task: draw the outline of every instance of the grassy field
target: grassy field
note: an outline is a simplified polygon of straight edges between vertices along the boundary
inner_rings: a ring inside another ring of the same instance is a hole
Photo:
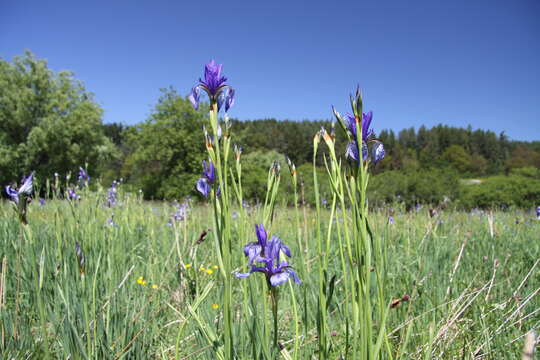
[[[21,226],[9,203],[0,204],[0,351],[3,359],[83,358],[106,359],[213,359],[222,337],[222,283],[213,243],[211,208],[191,205],[184,220],[169,221],[176,208],[172,204],[142,202],[134,196],[124,195],[113,209],[104,206],[105,194],[86,192],[80,201],[52,200],[41,205],[35,200],[29,207],[29,226]],[[540,326],[540,246],[539,237],[540,223],[527,213],[476,213],[442,212],[438,217],[430,218],[426,209],[411,213],[394,213],[395,224],[390,224],[385,210],[371,215],[372,230],[384,243],[387,260],[385,291],[389,306],[386,329],[392,358],[493,359],[514,359],[520,356],[526,332]],[[270,231],[289,245],[292,253],[291,264],[303,283],[298,285],[290,281],[280,286],[278,338],[283,358],[311,359],[317,357],[317,252],[315,244],[316,219],[314,210],[300,208],[299,212],[282,207],[277,209]],[[251,359],[260,352],[256,323],[272,315],[257,302],[257,294],[264,294],[265,283],[261,274],[253,274],[249,279],[233,279],[235,353],[238,358]],[[329,276],[335,276],[333,293],[328,304],[328,325],[330,332],[330,358],[337,359],[345,354],[347,315],[342,286],[343,274],[338,261],[338,243],[331,238]],[[232,264],[239,271],[247,271],[242,246],[255,240],[254,226],[262,216],[257,206],[250,206],[244,216],[234,213]],[[327,228],[331,213],[325,209],[322,214],[322,232]],[[77,254],[76,243],[80,244],[85,264]],[[206,237],[200,237],[205,229],[210,229]],[[296,229],[296,215],[301,227]]]

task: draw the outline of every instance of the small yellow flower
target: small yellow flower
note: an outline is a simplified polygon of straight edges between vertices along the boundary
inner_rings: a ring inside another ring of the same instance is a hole
[[[217,309],[219,308],[219,305],[217,304],[212,304],[212,309],[216,310]]]
[[[211,267],[215,270],[219,269],[220,268],[216,265],[214,265]]]
[[[207,268],[206,273],[210,275],[213,274],[213,270],[212,269],[208,269]]]
[[[206,271],[206,268],[205,268],[201,266],[199,269],[201,271]]]
[[[137,279],[137,283],[142,286],[145,286],[147,283],[142,276]]]
[[[184,267],[186,269],[187,269],[191,268],[191,264],[187,263],[189,264],[185,264]]]
[[[156,284],[154,284],[150,287],[152,287],[152,289],[157,289],[160,287]]]

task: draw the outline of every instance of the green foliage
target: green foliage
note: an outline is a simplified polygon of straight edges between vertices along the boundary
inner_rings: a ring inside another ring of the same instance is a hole
[[[24,56],[14,58],[12,64],[0,58],[0,135],[0,183],[6,183],[19,179],[22,174],[35,171],[44,177],[51,176],[54,172],[63,173],[75,171],[86,163],[90,164],[91,175],[101,172],[102,166],[117,155],[115,147],[103,133],[101,126],[102,109],[94,102],[91,94],[87,92],[80,81],[75,80],[71,72],[64,71],[56,73],[48,69],[46,61],[36,58],[28,51]]]
[[[528,166],[530,167],[515,168],[511,169],[510,174],[519,176],[540,179],[540,170],[539,168]]]
[[[409,208],[418,203],[437,204],[447,199],[451,200],[456,198],[459,194],[459,183],[457,174],[453,171],[449,169],[428,169],[411,172],[389,171],[373,176],[369,184],[368,195],[371,205],[375,205],[379,206],[386,203],[399,202],[403,203]]]
[[[142,189],[146,198],[163,199],[179,199],[189,194],[195,194],[195,183],[202,170],[201,162],[204,157],[204,138],[201,131],[204,118],[203,114],[204,108],[199,112],[195,111],[189,101],[181,97],[173,88],[168,89],[162,89],[162,93],[154,110],[145,123],[138,125],[136,130],[127,134],[129,145],[133,150],[126,158],[122,174],[135,188]]]
[[[266,191],[268,171],[274,161],[278,161],[281,163],[284,158],[284,156],[273,150],[269,151],[263,151],[257,150],[242,156],[242,177],[244,198],[259,202],[264,202]],[[284,174],[282,171],[282,178]]]
[[[540,168],[540,152],[534,150],[530,148],[526,147],[522,145],[518,145],[512,152],[511,156],[506,162],[506,169],[512,169],[526,167],[535,167]]]
[[[453,167],[458,171],[462,173],[467,173],[472,170],[472,166],[471,159],[470,155],[466,152],[463,146],[454,144],[450,146],[443,152],[442,157],[445,160]]]
[[[470,209],[475,207],[486,208],[505,208],[512,207],[529,208],[537,205],[540,198],[540,180],[517,175],[505,176],[500,175],[488,178],[480,184],[464,186],[462,188],[463,193],[460,199],[460,204],[465,208]]]

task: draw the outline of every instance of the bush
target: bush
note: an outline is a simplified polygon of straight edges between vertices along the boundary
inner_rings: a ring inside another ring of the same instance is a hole
[[[390,171],[379,174],[372,177],[369,185],[368,194],[369,201],[372,206],[380,206],[386,203],[397,202],[403,202],[408,209],[418,203],[431,204],[437,204],[443,202],[446,198],[451,199],[456,199],[459,195],[459,182],[457,174],[450,169],[429,169],[411,172]]]
[[[467,209],[471,209],[476,207],[485,208],[503,208],[512,207],[529,208],[538,204],[540,200],[540,180],[517,175],[511,175],[509,176],[496,176],[486,179],[483,183],[476,185],[463,186],[460,202],[461,206]]]

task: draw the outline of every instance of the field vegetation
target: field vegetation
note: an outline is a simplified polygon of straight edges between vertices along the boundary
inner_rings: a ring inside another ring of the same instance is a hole
[[[213,250],[213,229],[201,240],[202,231],[212,228],[212,208],[189,205],[182,220],[173,220],[179,205],[147,202],[121,191],[118,203],[114,208],[106,207],[106,192],[81,193],[81,201],[51,200],[42,205],[35,201],[29,206],[29,227],[21,226],[8,203],[0,208],[1,308],[1,352],[6,359],[23,358],[44,359],[48,353],[53,358],[124,358],[213,359],[222,333],[223,286],[219,278],[219,265]],[[411,212],[396,208],[391,224],[386,210],[378,211],[371,216],[373,229],[384,241],[387,260],[386,294],[389,303],[394,302],[387,316],[388,336],[394,358],[446,358],[511,359],[520,356],[525,333],[539,326],[540,296],[538,222],[527,212],[468,213],[448,210],[431,219],[426,208]],[[300,209],[299,215],[289,208],[279,206],[271,230],[287,242],[293,255],[293,266],[303,284],[281,285],[279,317],[279,342],[290,355],[297,349],[299,359],[309,359],[317,355],[317,319],[318,283],[316,237],[316,213],[312,208]],[[255,278],[233,280],[234,332],[238,341],[235,345],[239,358],[250,359],[262,345],[253,333],[256,322],[272,315],[260,307],[261,288],[266,284]],[[344,356],[347,316],[343,285],[344,277],[338,261],[329,261],[329,278],[336,276],[333,294],[328,304],[329,358]],[[234,211],[232,264],[236,271],[246,271],[242,245],[255,239],[254,224],[262,221],[261,208],[251,204],[243,217],[239,208]],[[331,235],[330,259],[339,257],[338,239]],[[327,229],[331,211],[324,209],[321,215],[323,232]],[[79,266],[76,243],[80,245],[85,261],[83,268]],[[300,228],[294,226],[296,216],[300,216]]]

